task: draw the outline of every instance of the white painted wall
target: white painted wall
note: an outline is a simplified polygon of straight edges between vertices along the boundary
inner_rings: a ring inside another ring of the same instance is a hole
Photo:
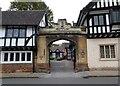
[[[33,36],[33,46],[35,46],[35,36]]]
[[[27,45],[28,46],[32,46],[32,39],[30,39]]]
[[[111,67],[118,67],[118,38],[105,38],[107,39],[103,38],[105,39],[87,39],[87,46],[88,60],[88,64],[89,68],[96,68]],[[100,51],[99,46],[102,44],[115,44],[116,55],[116,59],[112,60],[101,60],[100,57]]]
[[[4,39],[0,39],[0,46],[4,46]]]
[[[25,43],[25,39],[23,38],[19,38],[18,41],[18,46],[24,46]]]
[[[29,37],[32,35],[32,27],[28,27],[27,30],[27,32],[26,36]]]
[[[0,27],[0,37],[4,37],[5,35],[5,28],[1,26]]]
[[[0,25],[0,46],[4,46],[4,41],[1,37],[4,37],[5,35],[5,28],[1,26]]]
[[[41,27],[45,27],[46,25],[45,18],[45,14],[40,22],[39,26]]]
[[[10,46],[10,38],[7,38],[6,41],[6,45],[4,46]]]

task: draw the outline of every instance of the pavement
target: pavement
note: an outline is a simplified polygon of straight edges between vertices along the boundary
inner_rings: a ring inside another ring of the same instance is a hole
[[[72,67],[70,62],[68,61],[52,61],[51,64],[51,73],[2,73],[0,74],[0,78],[64,78],[68,77],[67,78],[71,77],[76,78],[80,78],[84,77],[82,78],[93,77],[115,77],[120,76],[120,72],[115,70],[116,71],[94,71],[96,70],[92,71],[93,70],[87,71],[80,71],[76,73],[74,72],[73,67]]]
[[[80,71],[82,72],[74,73],[75,72],[71,73],[49,73],[51,74],[45,73],[4,73],[0,74],[0,78],[61,78],[66,77],[64,78],[68,77],[66,78],[72,77],[77,78],[82,77],[80,78],[84,77],[82,78],[91,77],[115,77],[120,76],[120,73],[119,75],[118,71]]]

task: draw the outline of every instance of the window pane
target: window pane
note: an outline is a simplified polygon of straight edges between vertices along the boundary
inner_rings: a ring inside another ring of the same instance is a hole
[[[10,61],[14,61],[14,53],[10,53]]]
[[[99,23],[100,25],[104,25],[104,21],[103,16],[99,16]]]
[[[104,46],[100,46],[100,56],[101,58],[105,58],[104,50]]]
[[[117,16],[115,11],[113,12],[112,13],[112,19],[113,23],[117,22],[117,17],[115,16]]]
[[[8,53],[4,53],[4,61],[8,61]]]
[[[98,25],[98,16],[94,16],[94,25]]]
[[[25,29],[20,29],[20,35],[18,36],[22,37],[25,37]]]
[[[21,61],[25,61],[25,53],[22,53],[21,56]]]
[[[111,58],[115,58],[115,52],[114,45],[112,45],[110,46],[111,50]]]
[[[13,29],[7,29],[7,35],[5,36],[9,37],[12,37]]]
[[[106,54],[106,58],[110,58],[109,46],[105,46]]]
[[[60,53],[60,57],[63,57],[63,53]]]
[[[31,61],[31,53],[27,53],[27,61]]]
[[[14,29],[13,37],[14,35],[14,37],[18,37],[18,29]]]
[[[111,16],[112,19],[111,20],[112,23],[119,23],[120,22],[119,18],[120,20],[120,16],[118,15],[120,15],[120,11],[116,10],[117,11],[112,11]]]
[[[16,53],[16,61],[20,61],[20,60],[19,57],[20,59],[20,54],[18,53]]]
[[[56,53],[52,53],[52,57],[55,58],[56,57]]]

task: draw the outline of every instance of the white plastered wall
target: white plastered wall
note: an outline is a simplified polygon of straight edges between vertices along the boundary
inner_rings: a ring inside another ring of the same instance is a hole
[[[105,38],[103,39],[87,39],[87,46],[88,60],[88,64],[89,68],[101,68],[112,67],[116,67],[114,68],[118,67],[118,58],[119,60],[118,56],[119,58],[118,53],[118,38]],[[115,49],[116,57],[114,60],[101,60],[100,57],[100,48],[98,47],[102,44],[109,45],[110,44],[114,44],[115,45]],[[119,45],[120,47],[120,44]]]
[[[0,38],[5,36],[5,28],[1,26],[0,27]],[[4,40],[2,39],[0,39],[0,46],[4,46]]]

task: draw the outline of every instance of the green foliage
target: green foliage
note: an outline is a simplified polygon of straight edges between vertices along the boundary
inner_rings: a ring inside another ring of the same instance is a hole
[[[32,10],[47,10],[47,16],[49,24],[53,21],[53,13],[51,9],[49,9],[49,7],[44,3],[46,2],[22,2],[14,1],[13,3],[12,1],[9,9],[11,11],[15,11],[19,10],[23,11],[24,10],[29,10],[27,11]]]
[[[52,44],[52,46],[61,46],[58,44]]]
[[[50,60],[55,60],[55,58],[51,57],[50,56]]]
[[[47,6],[45,3],[46,2],[11,2],[10,9],[11,10],[16,10],[14,11],[19,10],[43,10],[48,7]]]

